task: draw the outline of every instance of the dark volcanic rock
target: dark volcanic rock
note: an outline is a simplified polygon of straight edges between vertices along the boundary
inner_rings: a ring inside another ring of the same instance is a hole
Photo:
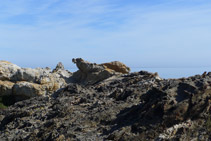
[[[93,85],[82,85],[75,83],[71,83],[66,87],[61,89],[49,97],[37,97],[17,103],[7,109],[0,111],[0,140],[55,140],[59,141],[66,140],[119,140],[123,141],[134,140],[155,140],[159,141],[164,140],[211,140],[211,89],[211,73],[180,79],[172,79],[162,80],[155,74],[143,71],[135,73],[131,73],[126,75],[116,75],[97,83]]]

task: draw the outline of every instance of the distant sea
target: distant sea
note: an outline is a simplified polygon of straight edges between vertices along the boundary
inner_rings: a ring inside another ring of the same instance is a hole
[[[178,78],[187,77],[199,74],[201,75],[203,72],[208,71],[206,72],[211,72],[211,67],[200,67],[198,68],[131,68],[131,72],[138,72],[142,70],[155,73],[156,72],[158,73],[161,78],[166,78],[164,79],[173,78]],[[73,69],[69,69],[69,71],[74,72],[78,70],[75,68]]]

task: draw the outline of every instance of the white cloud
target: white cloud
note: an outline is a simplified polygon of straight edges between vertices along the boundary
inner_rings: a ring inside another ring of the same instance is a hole
[[[210,44],[211,18],[211,11],[208,5],[195,5],[187,7],[176,5],[170,2],[145,7],[141,5],[124,5],[118,6],[118,3],[110,3],[104,0],[97,1],[97,0],[90,1],[80,0],[74,1],[66,0],[61,3],[57,0],[49,0],[37,3],[33,0],[28,1],[22,0],[14,4],[17,6],[9,5],[4,11],[9,11],[6,17],[24,14],[30,14],[36,18],[36,24],[28,25],[21,25],[0,23],[0,49],[5,48],[1,51],[0,56],[4,58],[18,63],[25,62],[25,64],[32,62],[35,64],[47,65],[48,62],[55,63],[60,60],[67,64],[71,62],[71,57],[83,57],[91,61],[100,62],[116,60],[120,60],[131,66],[139,67],[142,66],[170,66],[174,65],[181,66],[188,65],[192,62],[196,62],[198,65],[209,64],[210,57],[208,56],[208,52],[211,52]],[[203,64],[198,60],[206,60]],[[4,5],[11,4],[8,0]],[[204,55],[197,55],[200,53]],[[201,50],[206,50],[205,52]]]

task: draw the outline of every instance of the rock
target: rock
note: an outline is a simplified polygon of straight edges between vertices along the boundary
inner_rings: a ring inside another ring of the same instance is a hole
[[[20,67],[7,61],[0,61],[0,80],[12,80],[14,76],[15,74],[16,76],[17,71],[22,68],[20,68]]]
[[[44,76],[40,78],[39,83],[41,85],[46,89],[47,93],[52,93],[59,89],[60,88],[65,87],[67,84],[65,80],[61,78],[57,77],[54,77],[56,76],[50,74],[48,77]]]
[[[115,62],[101,64],[91,63],[80,58],[76,58],[78,59],[73,59],[72,62],[75,63],[79,70],[73,74],[73,78],[72,76],[73,82],[80,83],[85,85],[90,84],[94,84],[106,79],[114,75],[122,74],[127,73],[128,73],[130,69],[120,62],[115,61]]]
[[[128,74],[130,72],[130,68],[128,67],[124,64],[118,61],[113,61],[115,62],[105,63],[102,64],[106,69],[115,71],[116,72],[117,72],[124,74]]]
[[[72,80],[73,78],[73,82],[80,83],[85,85],[89,84],[93,84],[103,80],[107,78],[108,78],[113,75],[113,72],[110,72],[105,69],[103,65],[98,65],[94,63],[90,63],[80,58],[76,58],[78,59],[72,59],[73,63],[75,63],[79,70],[77,72],[73,73]]]
[[[54,72],[56,72],[60,70],[65,70],[63,64],[60,62],[59,62],[56,67],[53,71]]]
[[[42,85],[37,84],[28,82],[19,82],[15,84],[13,88],[13,95],[17,97],[24,97],[25,99],[30,98],[37,96],[43,96],[47,93]]]
[[[62,63],[60,62],[59,62],[56,67],[56,68],[51,72],[59,78],[61,78],[65,80],[67,82],[65,83],[70,83],[70,79],[69,79],[72,75],[72,73],[67,70],[66,71]]]
[[[16,78],[12,80],[15,81],[24,81],[36,83],[39,79],[40,77],[41,76],[50,72],[45,72],[45,70],[41,69],[37,69],[25,68],[21,68],[23,69],[19,69],[17,73],[14,77]]]
[[[38,68],[34,69],[30,68],[22,68],[16,65],[6,61],[0,61],[0,95],[3,96],[7,96],[12,95],[18,100],[29,98],[37,96],[45,96],[53,93],[59,89],[66,86],[70,82],[70,78],[73,74],[67,70],[65,70],[63,65],[60,62],[56,67],[53,72],[52,72],[50,68]]]
[[[83,85],[76,83],[70,83],[65,87],[60,89],[51,96],[45,97],[37,97],[18,102],[6,109],[0,111],[0,139],[3,140],[101,140],[120,140],[124,141],[131,140],[198,140],[211,140],[210,129],[211,122],[210,118],[211,114],[211,79],[210,75],[198,75],[187,78],[179,79],[156,79],[157,74],[142,71],[142,72],[119,75],[114,75],[100,82],[92,85]],[[29,93],[35,93],[36,90],[46,92],[47,87],[52,81],[57,82],[57,78],[53,81],[54,76],[46,76],[41,78],[44,80],[35,86],[30,82],[17,82],[14,87],[19,87],[16,92],[28,94],[25,90],[35,90]],[[95,72],[92,66],[89,70],[90,63],[85,62],[86,70],[87,74],[99,73],[100,67]],[[20,91],[22,87],[25,87],[22,92]],[[81,67],[83,72],[84,66]],[[97,64],[92,65],[97,67]]]
[[[0,79],[0,96],[11,95],[12,93],[12,89],[14,85],[14,83],[9,81],[1,81]]]
[[[95,63],[91,63],[87,61],[85,61],[81,58],[78,58],[74,59],[73,57],[72,62],[76,64],[76,65],[80,71],[86,74],[93,72],[99,72],[104,70],[105,68],[104,69],[103,65],[98,65]]]

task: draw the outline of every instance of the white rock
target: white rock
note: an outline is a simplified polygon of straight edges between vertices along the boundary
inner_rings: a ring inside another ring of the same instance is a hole
[[[16,65],[6,61],[0,61],[0,80],[12,80],[14,76],[15,74],[16,76],[17,71],[21,69],[20,67]]]
[[[45,96],[46,94],[50,94],[61,88],[65,86],[70,82],[70,78],[72,74],[61,66],[61,64],[52,72],[50,68],[38,68],[34,69],[30,68],[22,68],[16,65],[6,61],[0,61],[0,95],[9,95],[20,96],[28,98],[38,96]]]
[[[24,96],[28,98],[38,96],[44,96],[46,93],[45,88],[41,85],[33,83],[27,82],[19,82],[15,84],[13,88],[13,94],[17,96]]]

